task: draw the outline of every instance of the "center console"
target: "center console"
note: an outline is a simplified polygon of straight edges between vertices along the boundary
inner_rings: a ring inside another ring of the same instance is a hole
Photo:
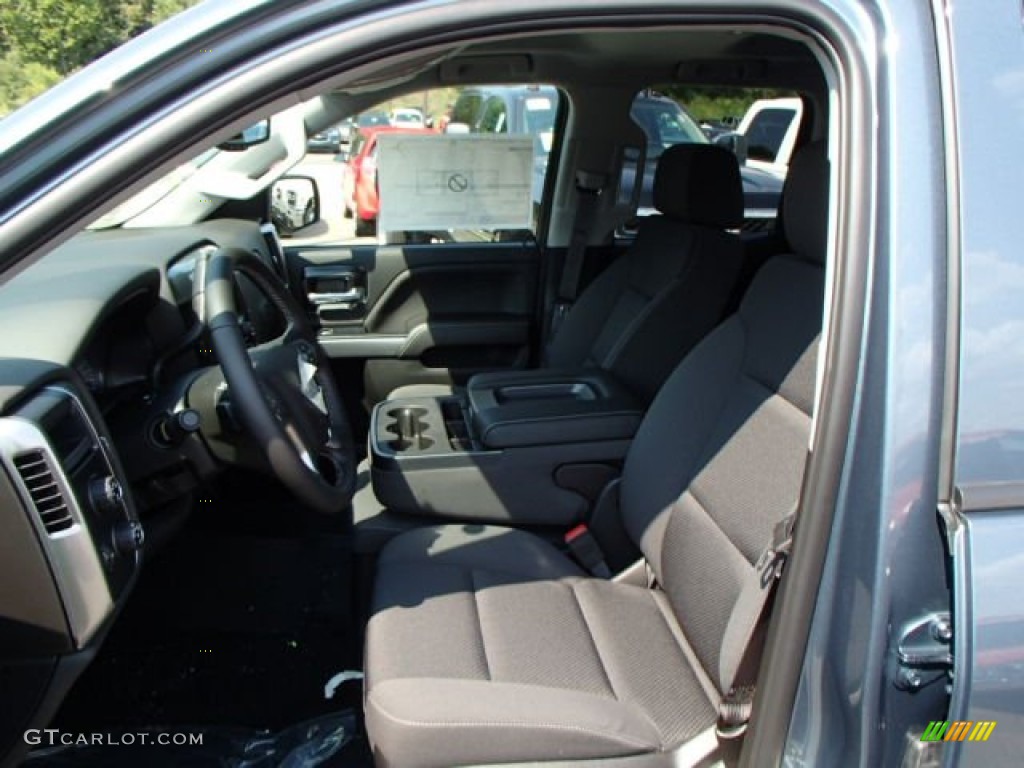
[[[371,469],[374,494],[384,507],[399,512],[489,522],[565,526],[580,520],[601,488],[617,473],[643,414],[641,403],[616,380],[598,369],[559,371],[538,370],[473,376],[464,394],[447,397],[413,397],[382,402],[373,411],[370,430]]]

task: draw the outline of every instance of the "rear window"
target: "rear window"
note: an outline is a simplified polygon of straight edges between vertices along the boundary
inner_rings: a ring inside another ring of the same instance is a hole
[[[790,124],[793,119],[793,111],[789,109],[773,108],[766,108],[756,113],[752,119],[746,131],[748,146],[748,156],[753,159],[774,162],[777,156]]]
[[[631,109],[631,117],[643,130],[646,136],[648,157],[658,157],[668,147],[682,143],[707,143],[708,139],[694,119],[687,114],[680,104],[668,98],[657,96],[652,96],[642,91],[635,99]]]
[[[655,213],[653,198],[653,178],[661,155],[671,146],[684,143],[699,144],[718,143],[742,153],[742,146],[729,142],[740,118],[756,100],[788,95],[763,89],[737,89],[672,85],[648,87],[637,94],[630,108],[630,116],[643,132],[645,146],[624,147],[616,199],[621,206],[635,204],[638,218]],[[782,180],[745,166],[745,160],[740,159],[746,212],[743,229],[764,230],[774,226]],[[757,136],[749,139],[748,157],[759,157],[758,152],[770,152],[772,160],[783,140],[791,115],[784,109],[771,109],[762,111],[761,129]],[[618,230],[619,237],[629,238],[635,230],[631,224]]]

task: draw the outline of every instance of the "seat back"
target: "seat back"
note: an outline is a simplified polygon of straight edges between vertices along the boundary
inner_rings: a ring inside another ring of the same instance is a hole
[[[712,332],[670,376],[651,406],[628,454],[620,490],[623,521],[665,590],[680,626],[705,670],[721,691],[727,690],[735,671],[721,653],[727,626],[742,587],[771,536],[774,525],[794,510],[801,486],[809,440],[815,385],[817,348],[822,324],[829,168],[820,147],[810,147],[793,160],[783,206],[783,226],[792,253],[770,259],[757,274],[737,313]]]
[[[742,263],[742,244],[730,230],[740,226],[743,215],[743,190],[736,156],[718,146],[687,144],[668,148],[659,161],[654,182],[654,204],[661,214],[643,218],[631,249],[588,285],[570,310],[546,352],[546,367],[594,366],[609,371],[644,399],[652,399],[673,368],[722,319]]]

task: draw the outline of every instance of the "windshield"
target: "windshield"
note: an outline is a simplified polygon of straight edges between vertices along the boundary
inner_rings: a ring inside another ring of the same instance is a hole
[[[364,113],[358,116],[357,121],[358,126],[363,127],[370,127],[382,125],[387,125],[389,122],[388,115],[383,112],[378,112],[377,111]]]
[[[221,150],[213,147],[162,177],[109,212],[89,225],[87,229],[93,230],[117,227],[146,210],[179,187],[195,174],[197,170],[220,154]]]

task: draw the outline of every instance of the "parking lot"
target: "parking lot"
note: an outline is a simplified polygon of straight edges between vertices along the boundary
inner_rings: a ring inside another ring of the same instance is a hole
[[[371,243],[375,242],[374,238],[354,238],[354,220],[343,218],[342,183],[345,165],[333,154],[321,153],[310,153],[293,169],[289,172],[289,176],[308,176],[315,180],[319,190],[321,210],[321,220],[286,240],[286,244],[357,242]]]
[[[345,166],[336,155],[325,153],[309,153],[286,176],[308,176],[316,181],[320,198],[320,221],[303,229],[291,236],[283,238],[286,245],[325,244],[373,244],[378,242],[377,237],[355,237],[355,219],[345,219],[343,212],[343,177]],[[448,236],[457,241],[479,242],[490,240],[490,232],[479,230],[448,231]]]

